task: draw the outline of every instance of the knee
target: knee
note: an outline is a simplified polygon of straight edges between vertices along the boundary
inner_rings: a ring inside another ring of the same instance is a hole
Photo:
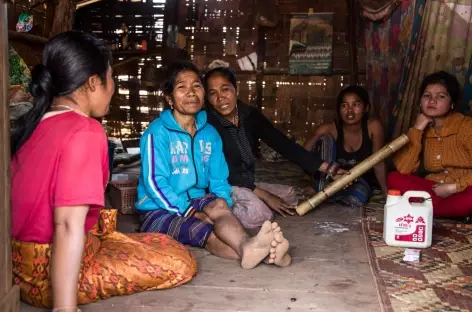
[[[321,135],[318,139],[318,141],[322,141],[333,142],[335,141],[334,137],[330,134],[326,133],[328,134],[325,134]]]
[[[196,218],[204,222],[211,224],[213,224],[213,222],[208,215],[204,212],[196,212],[195,215]]]
[[[323,160],[325,161],[329,161],[333,160],[336,156],[335,149],[335,141],[334,137],[329,134],[325,134],[321,136],[317,139],[317,140],[313,146],[312,152],[320,153]]]
[[[331,134],[323,134],[318,138],[317,143],[315,146],[319,146],[319,148],[324,149],[331,148],[335,143],[336,142],[334,138]]]
[[[228,214],[232,214],[226,201],[227,200],[225,200],[221,198],[217,198],[209,204],[204,208],[204,212],[208,215],[211,220],[215,220],[215,219]]]

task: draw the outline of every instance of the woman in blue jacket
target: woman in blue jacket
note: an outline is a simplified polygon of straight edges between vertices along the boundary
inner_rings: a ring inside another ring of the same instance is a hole
[[[136,207],[141,214],[141,231],[164,233],[184,244],[203,248],[220,257],[240,260],[242,268],[251,269],[263,261],[286,267],[291,261],[288,251],[288,243],[277,224],[266,221],[257,235],[251,238],[229,208],[232,204],[231,195],[231,187],[228,183],[228,168],[224,157],[221,138],[213,127],[207,123],[206,111],[202,111],[204,99],[204,90],[198,70],[192,63],[174,63],[169,67],[167,75],[168,79],[164,86],[164,92],[171,109],[163,111],[158,119],[152,122],[143,135],[140,143],[142,160]]]

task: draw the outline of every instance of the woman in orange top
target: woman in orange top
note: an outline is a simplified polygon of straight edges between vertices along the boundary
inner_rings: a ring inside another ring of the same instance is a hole
[[[445,72],[441,71],[425,77],[420,90],[421,97],[420,102],[421,113],[417,117],[415,125],[408,132],[410,143],[395,156],[394,162],[398,171],[390,174],[388,178],[388,185],[390,189],[398,189],[403,193],[409,190],[423,190],[430,193],[433,201],[434,217],[464,217],[472,215],[472,118],[453,111],[458,106],[461,92],[459,83],[455,77]],[[418,173],[420,166],[424,167],[426,174],[425,179],[412,173]]]

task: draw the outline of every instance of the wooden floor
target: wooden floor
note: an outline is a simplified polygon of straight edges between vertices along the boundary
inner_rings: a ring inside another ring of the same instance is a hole
[[[101,311],[120,312],[188,312],[193,311],[204,312],[219,311],[223,312],[244,311],[250,312],[307,311],[351,312],[360,311],[376,312],[381,311],[372,273],[369,265],[363,237],[359,210],[337,205],[324,204],[304,217],[280,217],[276,219],[291,244],[292,266],[282,269],[273,266],[261,265],[252,270],[244,270],[235,262],[217,258],[201,249],[192,249],[198,259],[199,273],[190,283],[174,289],[140,293],[131,296],[119,297],[81,307],[83,312],[97,312]],[[256,178],[260,181],[296,186],[299,191],[311,186],[311,181],[298,167],[289,163],[277,164],[261,162],[256,166]],[[125,233],[136,232],[139,224],[136,216],[119,216],[118,221],[118,230]],[[139,166],[131,166],[122,172],[139,176]],[[22,304],[22,312],[37,312],[42,311]]]
[[[271,311],[381,311],[372,274],[369,265],[364,243],[359,215],[359,210],[327,204],[303,217],[277,218],[286,236],[290,241],[293,263],[291,267],[283,269],[272,266],[262,265],[252,270],[242,270],[236,262],[219,259],[202,250],[193,249],[199,261],[199,273],[189,284],[174,289],[141,293],[130,296],[118,297],[81,307],[84,312],[110,311],[117,312],[149,312],[161,311],[165,312],[188,311],[251,311],[260,312]],[[131,216],[119,219],[119,229],[125,232],[134,231],[135,221]],[[33,312],[45,311],[22,304],[22,312]]]

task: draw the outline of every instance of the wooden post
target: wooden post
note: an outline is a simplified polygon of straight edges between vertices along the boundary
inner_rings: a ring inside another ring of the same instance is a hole
[[[56,6],[56,2],[55,0],[51,0],[46,3],[46,14],[45,19],[43,36],[47,38],[49,37],[52,31],[54,21],[54,17]]]
[[[265,38],[266,34],[266,27],[259,25],[258,28],[257,47],[256,49],[257,53],[257,57],[256,86],[256,107],[262,112],[263,98],[263,90],[264,70],[264,66],[266,50],[266,42]]]
[[[59,1],[51,1],[51,3],[56,3],[55,8],[54,19],[50,36],[51,37],[59,33],[72,30],[73,28],[74,17],[76,10],[76,0],[61,0]]]
[[[357,0],[347,0],[348,8],[348,35],[349,45],[350,67],[350,85],[356,85],[358,82],[358,74],[357,45],[357,19],[358,11]]]
[[[135,79],[131,79],[128,83],[129,97],[130,112],[131,126],[131,134],[133,137],[137,137],[141,136],[141,117],[142,115],[140,110],[141,102],[139,93],[140,89],[140,83]]]
[[[17,286],[12,287],[12,269],[11,246],[11,222],[10,199],[10,127],[7,98],[9,82],[8,81],[8,45],[7,4],[2,0],[0,0],[0,143],[1,147],[0,152],[0,311],[5,312],[20,312],[19,300],[20,292]]]

